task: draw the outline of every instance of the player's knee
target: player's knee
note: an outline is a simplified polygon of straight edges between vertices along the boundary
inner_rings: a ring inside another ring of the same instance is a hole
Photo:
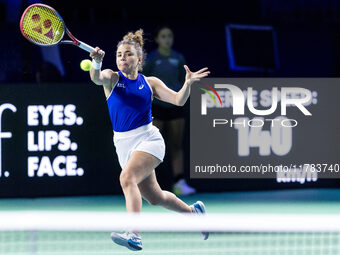
[[[134,175],[132,175],[127,172],[122,171],[120,175],[120,179],[119,177],[121,187],[124,189],[130,187],[130,186],[135,184],[135,182],[133,176]]]

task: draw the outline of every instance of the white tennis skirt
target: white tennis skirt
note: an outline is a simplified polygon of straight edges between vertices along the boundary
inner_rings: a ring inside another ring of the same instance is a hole
[[[123,169],[134,151],[141,151],[146,152],[154,156],[160,160],[163,161],[165,153],[165,145],[164,140],[157,127],[156,127],[151,123],[148,124],[135,129],[124,132],[114,132],[113,140],[120,165]]]

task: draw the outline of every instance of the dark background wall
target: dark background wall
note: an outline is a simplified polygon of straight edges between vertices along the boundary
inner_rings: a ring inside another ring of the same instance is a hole
[[[144,28],[146,36],[146,52],[156,47],[153,41],[155,28],[161,24],[169,24],[175,32],[175,41],[174,48],[182,52],[193,69],[208,65],[215,77],[234,76],[247,76],[247,73],[234,73],[229,68],[226,46],[225,25],[230,23],[273,26],[277,34],[277,40],[280,68],[269,75],[274,76],[337,76],[339,72],[339,59],[338,40],[340,13],[339,1],[287,1],[243,0],[241,1],[211,1],[200,4],[193,1],[178,2],[144,1],[115,2],[112,7],[105,1],[96,1],[96,4],[83,6],[80,1],[43,1],[55,8],[61,14],[70,30],[80,39],[91,45],[103,48],[106,52],[104,65],[111,68],[115,68],[115,49],[117,43],[127,31]],[[6,16],[9,9],[7,1],[2,0],[0,4],[0,11],[6,15],[1,15],[0,26],[4,39],[1,43],[1,65],[6,71],[6,75],[0,76],[0,81],[34,81],[35,77],[34,73],[39,66],[41,59],[39,48],[28,43],[20,34],[18,27],[18,22],[6,22]],[[80,51],[68,46],[62,46],[60,49],[63,62],[66,68],[66,81],[86,81],[87,77],[78,69],[80,60],[87,57],[87,53]],[[19,6],[18,17],[27,6],[24,1],[13,1],[20,2]],[[248,75],[264,75],[252,73]]]

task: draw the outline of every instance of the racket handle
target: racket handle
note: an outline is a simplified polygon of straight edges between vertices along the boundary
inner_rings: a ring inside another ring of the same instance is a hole
[[[91,52],[95,50],[94,48],[83,42],[79,41],[79,43],[78,47],[79,47],[84,50],[88,52]]]

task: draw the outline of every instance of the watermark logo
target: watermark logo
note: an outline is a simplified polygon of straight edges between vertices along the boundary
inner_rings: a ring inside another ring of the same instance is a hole
[[[219,95],[215,89],[209,85],[207,84],[204,85],[208,88],[215,94],[219,101],[221,106],[223,105],[222,102],[222,101]],[[210,91],[204,88],[202,88],[200,87],[201,90],[208,94],[215,104],[217,107],[218,105],[213,95]]]
[[[338,156],[333,148],[338,148],[336,133],[340,124],[337,118],[339,108],[335,106],[338,101],[340,79],[318,78],[229,78],[210,78],[202,79],[197,85],[192,87],[190,102],[190,169],[192,178],[274,178],[279,182],[296,182],[303,183],[331,176],[339,178],[337,170],[317,169],[321,172],[314,172],[312,168],[307,170],[301,166],[308,164],[332,164],[338,166]],[[287,171],[265,172],[247,172],[241,167],[255,167],[269,165],[276,166],[287,166]],[[216,166],[216,171],[212,174],[213,170],[212,166]]]
[[[233,115],[245,115],[245,105],[247,105],[249,111],[255,115],[260,116],[264,116],[273,114],[277,109],[279,99],[281,102],[281,115],[285,116],[287,113],[287,106],[294,106],[298,108],[303,114],[307,116],[312,116],[311,112],[306,109],[305,105],[312,100],[312,92],[308,89],[297,87],[282,87],[280,92],[277,87],[273,87],[271,93],[271,97],[272,101],[270,109],[264,109],[260,110],[255,108],[253,101],[254,93],[252,87],[248,87],[246,95],[247,100],[245,100],[245,96],[242,90],[238,87],[234,85],[230,84],[214,84],[215,90],[213,87],[209,86],[211,90],[215,93],[220,101],[221,105],[222,105],[221,99],[215,89],[228,89],[231,93],[233,105]],[[201,95],[201,115],[207,115],[207,101],[209,96],[213,99],[216,105],[216,100],[214,99],[212,94],[208,91],[200,88],[207,93]],[[292,97],[291,95],[297,95],[296,97]]]

